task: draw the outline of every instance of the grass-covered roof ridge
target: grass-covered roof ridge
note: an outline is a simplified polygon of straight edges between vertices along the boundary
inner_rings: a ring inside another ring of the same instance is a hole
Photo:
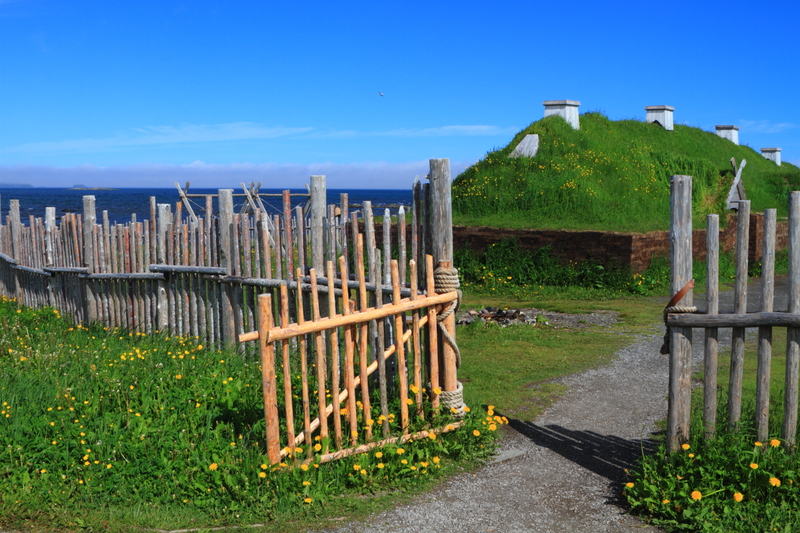
[[[785,216],[789,191],[800,187],[800,168],[788,163],[778,166],[748,146],[735,144],[713,133],[685,125],[675,125],[674,131],[667,131],[658,125],[635,120],[612,121],[600,113],[593,112],[580,115],[580,130],[574,130],[558,115],[536,121],[518,133],[506,147],[491,152],[456,178],[453,184],[453,208],[455,224],[516,228],[581,229],[640,232],[669,229],[669,176],[674,175],[693,175],[693,206],[696,228],[706,214],[727,212],[725,202],[734,177],[730,159],[747,160],[742,179],[753,212],[777,207],[779,216]],[[509,154],[527,134],[539,134],[539,150],[535,157],[508,158]]]

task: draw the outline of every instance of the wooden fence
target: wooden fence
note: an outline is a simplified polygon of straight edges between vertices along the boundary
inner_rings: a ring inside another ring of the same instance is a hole
[[[745,327],[758,327],[758,354],[755,426],[758,440],[765,441],[771,431],[768,426],[773,327],[787,327],[786,372],[781,437],[788,446],[795,446],[798,416],[798,363],[800,359],[800,192],[792,192],[789,197],[788,240],[789,271],[788,312],[773,312],[776,211],[768,208],[764,213],[760,312],[747,313],[748,256],[750,201],[739,201],[735,256],[734,310],[732,314],[719,314],[719,218],[716,214],[707,216],[707,285],[705,313],[692,313],[693,299],[690,282],[692,277],[692,183],[691,176],[673,176],[671,184],[671,291],[675,297],[666,316],[670,359],[669,407],[667,437],[670,451],[677,451],[689,437],[691,409],[692,328],[705,328],[703,424],[706,436],[712,437],[717,427],[717,387],[718,329],[732,327],[732,341],[728,399],[727,426],[729,430],[737,430],[741,419],[743,374],[745,349]],[[683,296],[678,295],[686,287]]]
[[[291,292],[310,290],[308,270],[324,271],[326,262],[345,257],[345,272],[335,268],[336,284],[353,283],[345,273],[355,271],[355,241],[362,229],[368,270],[367,289],[372,304],[391,293],[390,258],[397,258],[403,295],[409,296],[409,261],[419,264],[426,253],[432,254],[435,262],[452,260],[452,226],[449,210],[449,159],[431,160],[430,185],[415,181],[410,213],[401,207],[397,212],[374,213],[370,202],[365,202],[360,212],[351,211],[346,193],[337,205],[326,205],[325,176],[311,176],[309,205],[292,206],[289,191],[283,192],[283,212],[269,214],[256,196],[245,188],[243,212],[234,213],[233,190],[220,190],[216,199],[206,195],[205,216],[196,216],[185,195],[176,205],[151,203],[149,219],[139,220],[134,213],[126,224],[111,223],[105,211],[98,220],[94,196],[84,196],[82,213],[66,213],[57,221],[55,207],[47,207],[44,219],[32,217],[27,221],[21,219],[19,201],[11,200],[8,216],[0,224],[0,293],[30,307],[53,306],[80,323],[100,322],[108,326],[149,333],[159,331],[182,336],[195,336],[212,346],[234,345],[239,334],[257,328],[257,294],[276,292],[283,285]],[[426,277],[423,260],[418,282]],[[296,319],[296,308],[291,306],[292,321]],[[216,201],[218,214],[212,212]]]

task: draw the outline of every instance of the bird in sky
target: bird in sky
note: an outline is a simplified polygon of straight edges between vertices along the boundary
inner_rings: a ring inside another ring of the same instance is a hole
[[[385,95],[381,92],[379,92],[377,93],[381,96],[383,96]]]

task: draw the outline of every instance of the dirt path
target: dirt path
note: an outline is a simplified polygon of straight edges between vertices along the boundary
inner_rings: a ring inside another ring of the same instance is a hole
[[[632,344],[619,351],[611,364],[563,379],[570,392],[534,422],[513,420],[503,442],[501,452],[494,462],[476,472],[457,476],[415,502],[372,517],[366,522],[348,524],[337,532],[555,532],[596,533],[659,532],[627,514],[618,504],[624,468],[630,468],[643,451],[653,447],[647,436],[654,430],[654,421],[665,418],[668,371],[667,357],[658,354],[661,343],[661,336],[640,337]]]

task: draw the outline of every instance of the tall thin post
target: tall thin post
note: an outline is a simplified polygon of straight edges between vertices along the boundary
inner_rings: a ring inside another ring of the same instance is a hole
[[[691,402],[691,350],[692,332],[691,328],[670,328],[669,400],[667,441],[670,452],[675,452],[689,437]],[[671,220],[670,233],[671,295],[677,294],[692,278],[692,176],[675,175],[671,177]],[[690,306],[694,303],[691,289],[676,306]]]
[[[772,346],[772,327],[760,325],[758,333],[758,357],[755,423],[758,441],[765,441],[768,437],[769,431],[768,427]],[[762,275],[761,308],[762,312],[773,312],[775,247],[776,233],[776,209],[766,209],[764,213],[762,258]]]
[[[743,314],[747,313],[747,288],[750,206],[750,201],[739,201],[739,208],[737,216],[737,229],[735,259],[736,265],[734,296],[734,314]],[[744,366],[745,336],[745,327],[733,327],[732,332],[732,340],[728,402],[729,430],[734,431],[738,428],[741,415],[742,387]]]
[[[233,240],[232,236],[234,220],[232,189],[220,189],[218,193],[219,209],[219,245],[220,267],[225,268],[227,276],[232,276],[234,272],[234,263],[236,259],[233,255]],[[225,345],[233,345],[236,341],[236,325],[234,304],[235,302],[234,285],[226,282],[221,292],[221,326],[222,340]]]
[[[92,195],[87,195],[83,197],[83,263],[90,274],[95,273],[94,252],[94,230],[96,223],[96,209],[95,204],[96,198]],[[92,288],[92,282],[87,279],[84,283],[85,307],[85,314],[86,320],[90,323],[96,322],[98,316],[94,292]]]
[[[268,342],[269,331],[274,325],[271,294],[261,294],[258,298],[258,307],[259,323],[258,327],[262,374],[262,383],[266,433],[266,449],[270,465],[280,462],[280,450],[277,393],[277,383],[275,365],[274,343]]]
[[[714,435],[716,427],[717,402],[718,362],[718,328],[706,328],[705,332],[704,369],[704,431],[706,438],[710,438]],[[709,315],[719,313],[719,215],[712,214],[707,216],[706,261],[707,265],[706,286],[706,308]]]
[[[782,437],[786,444],[793,448],[796,443],[796,438],[798,415],[798,372],[800,365],[800,328],[787,328],[785,388],[784,401],[784,417],[782,431]],[[788,244],[789,268],[788,313],[800,314],[800,192],[795,191],[790,193],[789,199]]]
[[[312,175],[310,187],[311,218],[310,223],[312,258],[311,266],[318,272],[324,272],[324,236],[323,219],[325,218],[326,204],[326,177],[323,175]]]

